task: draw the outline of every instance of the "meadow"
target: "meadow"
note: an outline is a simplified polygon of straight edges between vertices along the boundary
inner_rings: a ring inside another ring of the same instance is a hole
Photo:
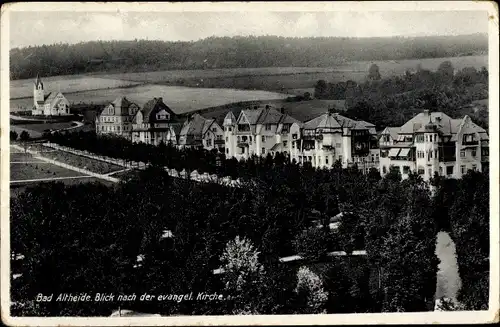
[[[63,76],[41,77],[44,85],[45,92],[56,92],[60,91],[64,93],[69,93],[76,92],[99,89],[116,88],[126,87],[132,85],[137,85],[139,82],[128,81],[110,78],[95,77],[91,77],[83,75],[67,75]],[[35,78],[31,79],[15,80],[10,81],[10,98],[14,99],[33,96],[33,85]]]
[[[130,100],[142,106],[148,101],[156,97],[162,97],[165,103],[175,112],[179,114],[208,107],[217,106],[234,102],[257,100],[265,100],[286,98],[286,95],[272,92],[262,91],[252,91],[232,89],[221,89],[195,88],[176,86],[154,85],[142,85],[136,87],[96,90],[67,94],[66,97],[70,103],[77,103],[84,102],[96,104],[110,102],[119,97],[125,96]],[[16,100],[11,100],[11,109],[15,110],[18,105],[22,105],[26,103],[32,103],[32,99],[18,99]]]
[[[164,101],[177,113],[181,113],[243,101],[282,99],[289,96],[311,91],[317,81],[321,79],[331,82],[353,80],[359,82],[365,81],[369,66],[374,63],[378,65],[382,76],[403,75],[406,70],[415,71],[419,65],[424,69],[435,71],[442,62],[450,61],[456,70],[471,66],[477,69],[488,66],[488,55],[443,58],[416,59],[393,61],[357,61],[340,63],[333,67],[281,67],[181,70],[123,73],[105,73],[43,78],[47,90],[63,92],[71,103],[90,103],[99,104],[109,102],[120,96],[125,96],[141,105],[154,97],[163,97]],[[11,81],[11,112],[20,108],[29,108],[33,105],[32,94],[33,79]]]
[[[381,76],[403,75],[406,70],[415,71],[419,65],[424,69],[435,71],[442,62],[450,61],[456,70],[471,66],[477,69],[488,66],[488,56],[480,55],[478,56],[471,56],[439,58],[416,59],[381,61],[356,61],[340,63],[332,67],[276,67],[221,69],[189,70],[180,70],[145,72],[109,74],[96,76],[118,80],[123,80],[146,83],[155,83],[170,85],[181,85],[195,87],[253,89],[294,93],[290,89],[305,89],[313,87],[316,82],[321,79],[333,82],[352,80],[358,82],[364,81],[368,72],[369,67],[373,64],[379,65]]]

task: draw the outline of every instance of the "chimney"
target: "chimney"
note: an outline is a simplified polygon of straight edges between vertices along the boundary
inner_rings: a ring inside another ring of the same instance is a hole
[[[281,107],[283,108],[280,108],[280,112],[281,114],[285,114],[285,108]]]
[[[163,102],[163,100],[161,96],[160,98],[159,96],[158,101]]]
[[[425,116],[429,116],[430,114],[429,110],[427,109],[423,111]]]

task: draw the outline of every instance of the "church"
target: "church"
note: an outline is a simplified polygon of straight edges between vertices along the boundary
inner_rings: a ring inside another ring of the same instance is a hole
[[[43,82],[41,80],[38,75],[34,84],[34,104],[32,112],[33,115],[55,116],[66,115],[70,115],[70,106],[69,102],[61,92],[50,92],[46,95],[45,95]]]

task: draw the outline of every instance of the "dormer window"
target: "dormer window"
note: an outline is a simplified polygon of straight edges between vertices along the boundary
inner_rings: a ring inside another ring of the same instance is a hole
[[[158,112],[156,116],[157,120],[169,120],[170,118],[170,114],[164,110],[160,110],[162,111]]]

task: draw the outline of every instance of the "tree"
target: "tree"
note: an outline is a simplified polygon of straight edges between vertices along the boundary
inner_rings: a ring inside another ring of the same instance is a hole
[[[26,142],[30,140],[30,134],[25,130],[23,130],[20,135],[20,140],[24,142]]]
[[[20,135],[20,140],[23,144],[23,146],[26,153],[27,150],[27,143],[30,139],[30,136],[28,132],[27,131],[23,130]]]
[[[18,133],[15,131],[10,131],[10,140],[12,141],[16,141],[18,138]]]
[[[300,310],[303,314],[326,313],[325,306],[328,299],[328,293],[324,289],[322,280],[307,267],[304,266],[299,268],[297,275],[297,285],[295,289],[297,296],[297,298],[302,300],[304,304]]]
[[[383,273],[382,277],[385,293],[383,304],[383,312],[414,312],[431,310],[434,305],[433,299],[435,291],[437,267],[439,261],[435,254],[436,238],[437,233],[432,219],[431,202],[428,187],[419,175],[413,174],[403,182],[405,195],[407,200],[404,210],[400,213],[398,221],[393,225],[385,238],[382,253]]]
[[[318,80],[315,86],[314,95],[314,97],[320,99],[325,97],[327,93],[327,84],[325,80]]]
[[[329,230],[322,229],[314,227],[313,227],[299,234],[294,241],[295,250],[297,254],[309,260],[317,260],[324,259],[332,243],[332,236]]]
[[[447,82],[452,81],[453,79],[454,73],[454,69],[452,63],[449,61],[443,61],[439,66],[437,70],[438,75],[441,77],[442,81]]]
[[[379,73],[379,68],[376,64],[372,64],[369,69],[368,74],[368,79],[373,80],[380,80],[381,78],[380,71]]]
[[[254,247],[250,241],[245,238],[240,239],[237,235],[234,240],[227,243],[225,250],[221,257],[222,266],[224,270],[224,287],[232,300],[232,308],[231,312],[234,314],[259,314],[260,310],[260,290],[265,272],[262,264],[260,264],[258,259],[259,253]]]
[[[490,215],[489,194],[489,177],[487,173],[481,172],[469,172],[459,180],[458,186],[455,191],[455,198],[450,210],[451,235],[456,245],[457,259],[460,276],[462,280],[462,287],[458,292],[457,300],[464,305],[467,310],[484,310],[488,309],[489,293],[489,267],[490,249],[489,242],[490,228],[489,219]]]

